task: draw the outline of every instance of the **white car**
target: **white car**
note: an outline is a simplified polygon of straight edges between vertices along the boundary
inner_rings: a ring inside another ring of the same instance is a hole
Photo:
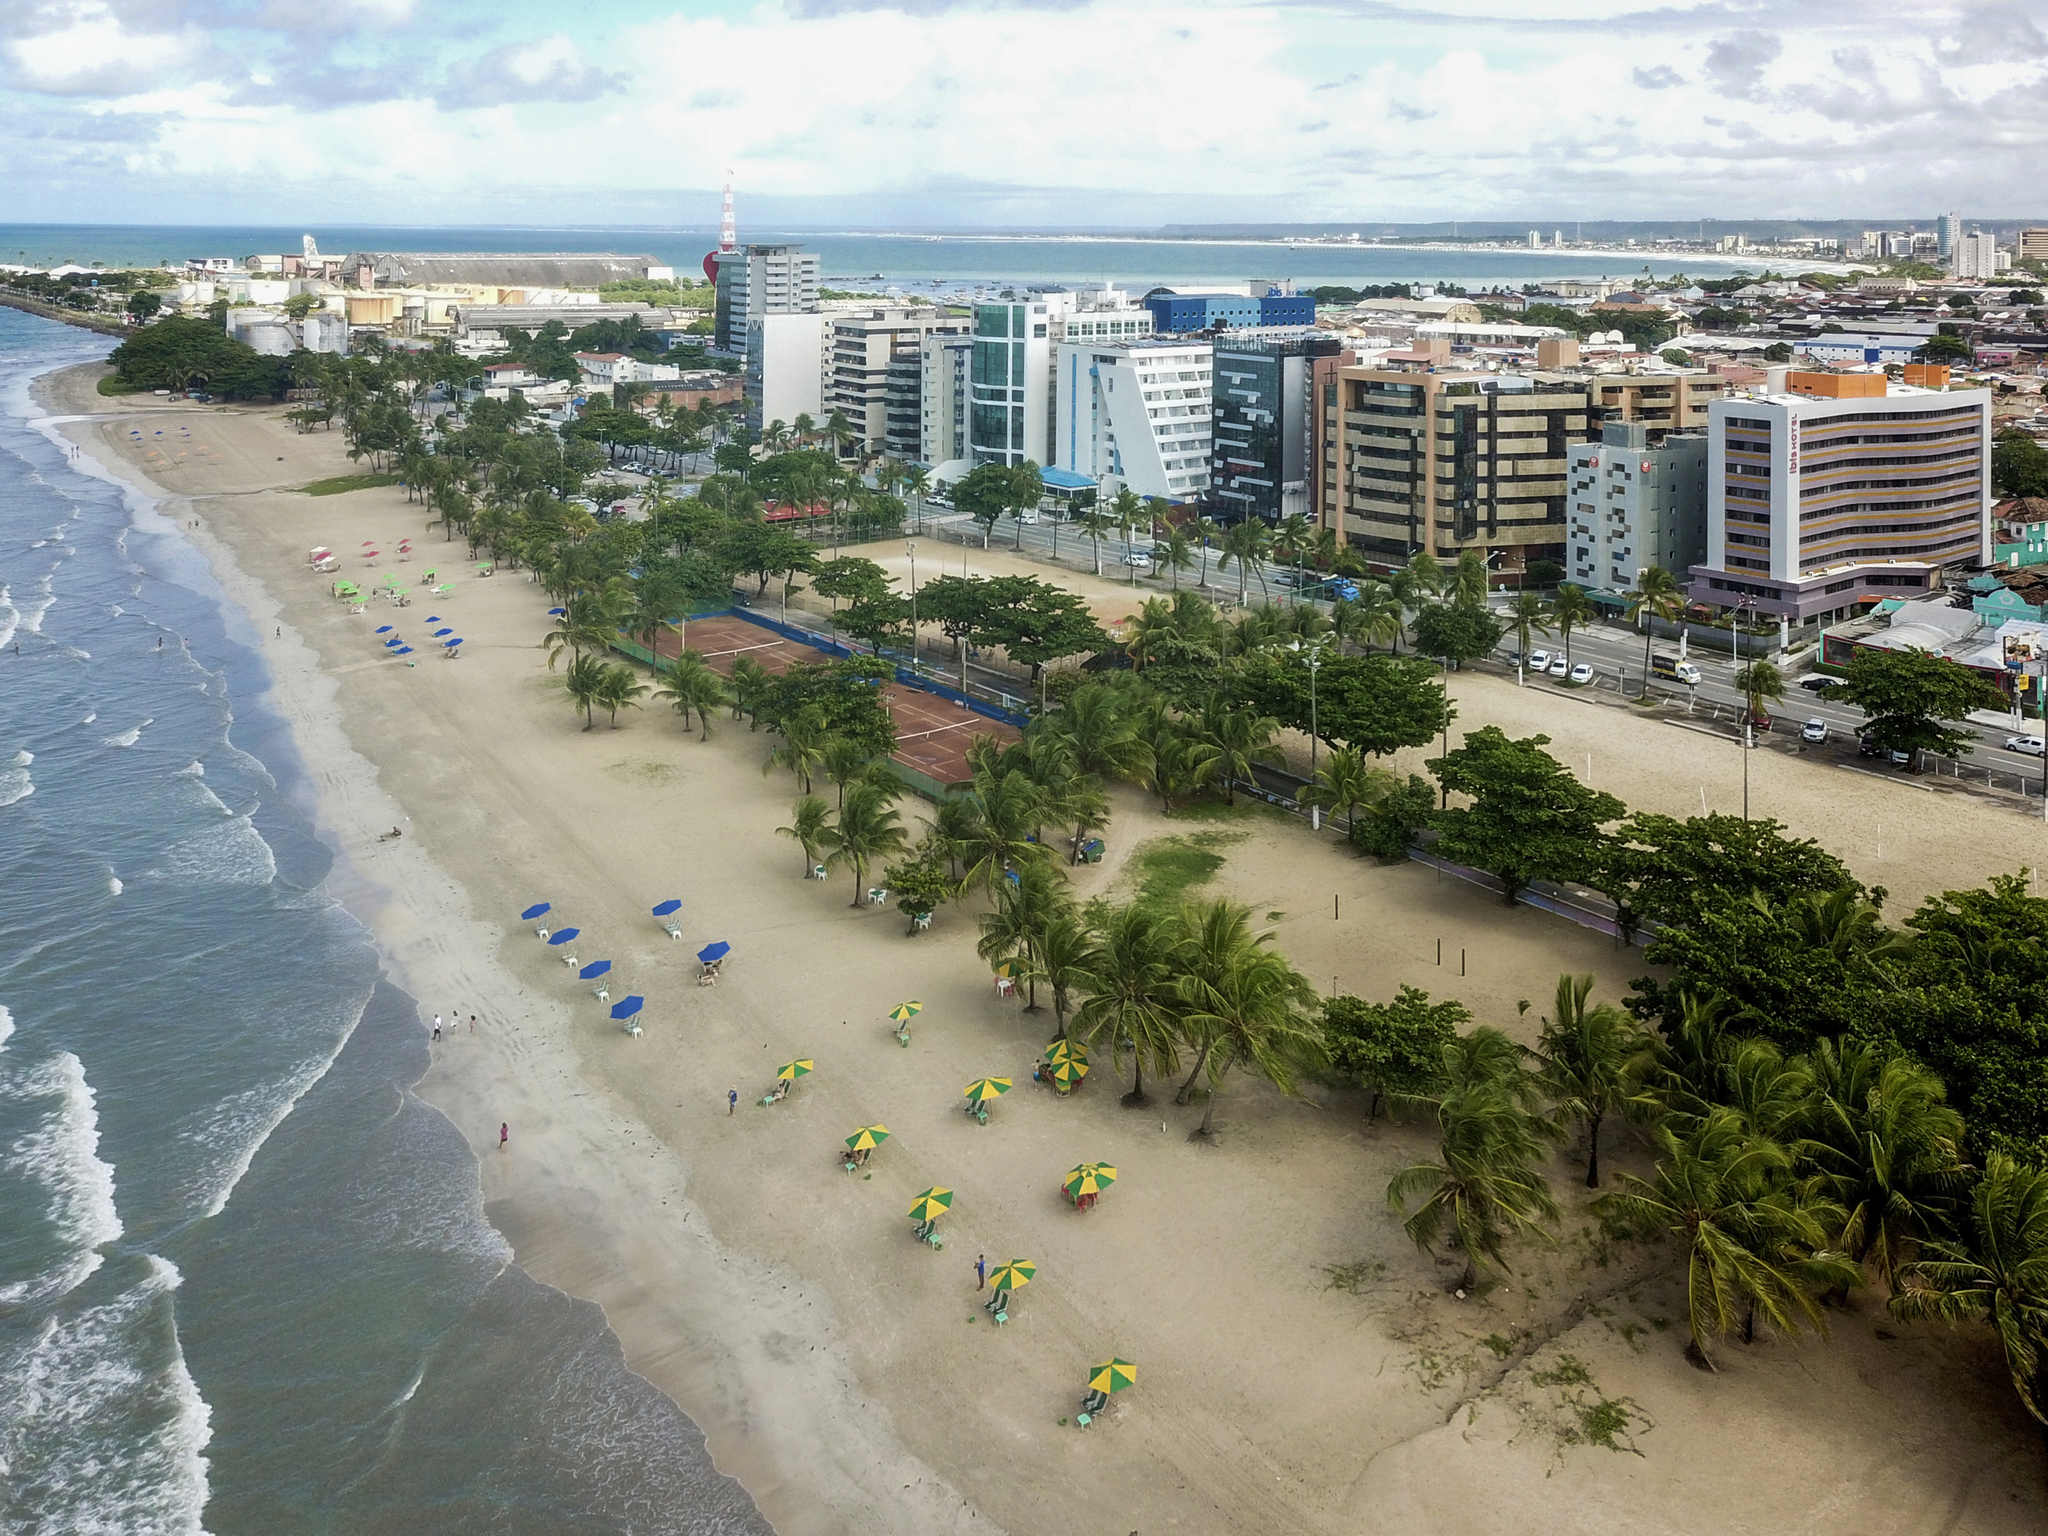
[[[1529,671],[1539,674],[1546,672],[1550,664],[1551,657],[1547,650],[1538,649],[1532,651],[1527,660],[1527,667]]]
[[[1563,679],[1570,677],[1572,669],[1566,658],[1561,655],[1552,659],[1547,669],[1549,675],[1556,678]]]
[[[1801,727],[1801,738],[1808,743],[1824,743],[1828,740],[1829,728],[1827,722],[1819,717],[1809,717]]]
[[[1151,556],[1142,552],[1130,552],[1123,557],[1125,565],[1140,569],[1149,568],[1153,562]]]
[[[2006,750],[2026,755],[2039,756],[2048,755],[2048,742],[2044,742],[2044,738],[2035,736],[2011,736],[2005,739],[2004,746]]]
[[[1569,682],[1574,685],[1584,685],[1590,683],[1594,676],[1594,669],[1590,664],[1580,663],[1570,668],[1568,678]]]

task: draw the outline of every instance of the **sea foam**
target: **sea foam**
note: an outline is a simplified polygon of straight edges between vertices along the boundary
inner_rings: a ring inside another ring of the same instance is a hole
[[[98,1156],[100,1135],[96,1099],[78,1056],[66,1051],[14,1077],[0,1089],[15,1100],[53,1098],[56,1102],[42,1121],[9,1144],[5,1156],[9,1170],[24,1174],[48,1191],[46,1216],[63,1242],[63,1254],[40,1275],[0,1288],[0,1304],[14,1304],[66,1294],[98,1269],[103,1261],[101,1248],[124,1233],[115,1202],[114,1168]]]
[[[127,748],[135,745],[144,729],[153,723],[153,717],[147,717],[138,724],[121,733],[103,739],[101,744],[108,747],[119,748]]]
[[[11,767],[0,770],[0,808],[17,803],[34,793],[34,785],[27,767]]]

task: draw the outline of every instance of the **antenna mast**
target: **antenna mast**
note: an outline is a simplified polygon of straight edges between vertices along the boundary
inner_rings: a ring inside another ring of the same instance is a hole
[[[736,226],[732,173],[729,168],[723,194],[719,250],[730,252],[737,249]]]

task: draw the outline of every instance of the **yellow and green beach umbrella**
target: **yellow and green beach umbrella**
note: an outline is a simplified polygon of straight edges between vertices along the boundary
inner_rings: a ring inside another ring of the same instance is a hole
[[[924,1005],[919,1000],[910,1000],[899,1003],[887,1013],[890,1019],[899,1023],[904,1023],[921,1012]]]
[[[1080,1164],[1069,1172],[1064,1186],[1070,1198],[1077,1200],[1085,1196],[1098,1195],[1117,1180],[1117,1169],[1112,1165],[1096,1162]]]
[[[917,1196],[908,1212],[909,1218],[919,1221],[932,1221],[949,1209],[955,1198],[950,1188],[935,1186]]]
[[[994,964],[993,973],[997,978],[1014,979],[1019,972],[1019,963],[1013,959],[1006,959]]]
[[[1090,1069],[1085,1060],[1072,1056],[1064,1056],[1047,1062],[1042,1074],[1060,1088],[1070,1088],[1084,1079]]]
[[[998,1290],[1017,1290],[1028,1284],[1036,1272],[1036,1264],[1022,1259],[1012,1259],[990,1271],[987,1281],[991,1288]]]
[[[1013,1085],[1011,1079],[1006,1077],[985,1077],[966,1084],[964,1092],[969,1102],[982,1105],[1009,1091]]]
[[[1092,1367],[1089,1379],[1090,1390],[1106,1393],[1114,1393],[1134,1384],[1136,1371],[1134,1364],[1119,1358],[1112,1359]]]
[[[777,1076],[778,1080],[794,1081],[802,1076],[810,1074],[814,1069],[814,1061],[810,1059],[797,1059],[783,1065],[778,1071]]]
[[[870,1151],[889,1138],[890,1133],[886,1127],[877,1124],[858,1128],[853,1134],[846,1138],[846,1145],[853,1151]]]
[[[1049,1043],[1044,1052],[1044,1059],[1049,1062],[1056,1062],[1064,1060],[1073,1060],[1085,1066],[1089,1058],[1086,1046],[1077,1041],[1066,1038],[1060,1038]]]

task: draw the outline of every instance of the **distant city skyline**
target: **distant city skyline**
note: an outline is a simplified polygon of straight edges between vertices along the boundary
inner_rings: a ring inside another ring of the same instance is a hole
[[[1320,0],[702,0],[665,15],[639,0],[592,0],[570,17],[532,1],[339,0],[313,14],[260,0],[27,0],[0,43],[0,165],[15,220],[211,223],[371,217],[387,223],[711,223],[727,165],[740,183],[743,224],[822,227],[1138,229],[1170,224],[1690,219],[1719,206],[1742,218],[1850,218],[1871,203],[1995,217],[2035,180],[2048,82],[2048,34],[2025,6],[2000,0],[1823,8],[1798,0],[1638,0]]]

